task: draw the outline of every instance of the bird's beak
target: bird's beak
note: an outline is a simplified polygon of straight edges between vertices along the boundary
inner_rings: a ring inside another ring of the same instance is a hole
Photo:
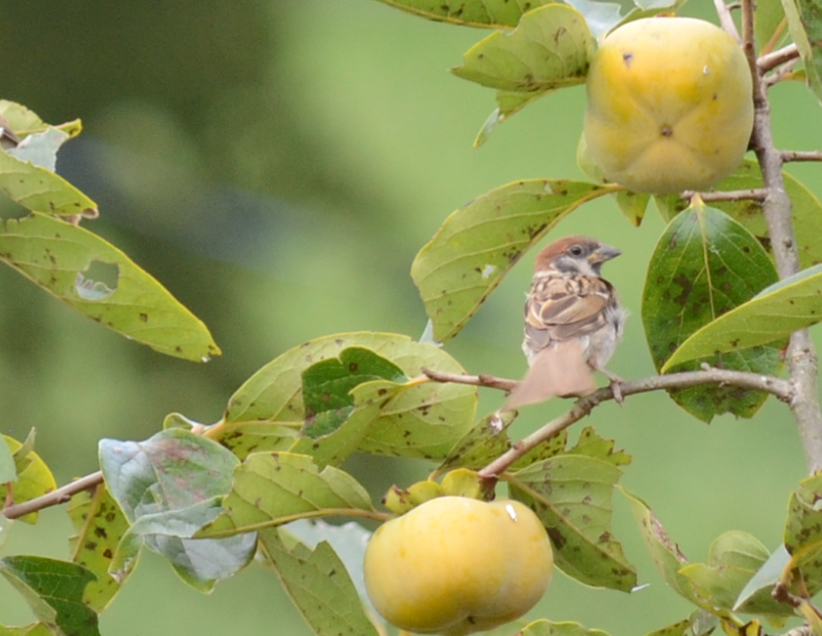
[[[590,254],[588,261],[593,265],[599,265],[616,257],[623,253],[618,249],[606,244],[601,244],[600,247]]]

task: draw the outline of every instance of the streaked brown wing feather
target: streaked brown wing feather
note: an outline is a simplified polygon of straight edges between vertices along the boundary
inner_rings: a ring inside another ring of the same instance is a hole
[[[593,332],[600,328],[604,322],[604,310],[609,305],[610,291],[610,284],[600,278],[585,284],[577,277],[562,276],[535,281],[526,306],[525,335],[530,342],[540,348],[555,340],[560,341],[583,336]]]

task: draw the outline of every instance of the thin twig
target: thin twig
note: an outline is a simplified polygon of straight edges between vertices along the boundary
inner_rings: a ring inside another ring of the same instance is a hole
[[[458,374],[423,368],[422,371],[427,377],[434,381],[444,383],[455,383],[485,387],[498,389],[506,391],[511,391],[517,386],[518,381],[486,374],[474,375]]]
[[[15,519],[48,507],[68,502],[72,496],[84,490],[90,489],[103,482],[102,471],[97,472],[87,475],[44,495],[19,504],[8,506],[2,510],[2,514],[9,519]]]
[[[704,202],[753,200],[763,201],[769,192],[763,188],[753,188],[751,189],[729,191],[714,191],[706,192],[686,191],[681,194],[683,199],[689,200],[698,195]]]
[[[715,7],[723,30],[733,37],[738,44],[742,41],[731,14],[731,9],[739,7],[737,2],[732,5],[726,5],[724,0],[714,0]]]
[[[660,390],[681,389],[708,384],[730,385],[745,389],[761,390],[769,393],[788,404],[793,398],[791,383],[786,380],[767,375],[708,367],[699,371],[692,371],[653,376],[640,380],[620,383],[620,388],[623,396]],[[510,391],[519,383],[515,380],[485,374],[477,375],[456,374],[427,369],[423,369],[424,374],[434,381],[446,383],[456,383]],[[615,398],[610,387],[605,387],[586,397],[581,400],[594,400],[593,405]]]
[[[759,72],[763,74],[781,65],[795,60],[799,58],[798,48],[794,42],[780,49],[759,57],[756,62]]]
[[[786,191],[782,174],[783,156],[775,147],[771,125],[770,107],[755,55],[753,28],[753,0],[744,0],[742,16],[744,39],[743,47],[751,69],[754,88],[754,127],[751,143],[761,168],[764,186],[769,192],[762,206],[779,275],[783,279],[800,271],[800,263],[791,214],[793,205]],[[818,392],[818,358],[808,330],[803,328],[792,335],[786,356],[794,392],[790,407],[796,421],[809,472],[813,472],[822,469],[822,411],[820,407]]]
[[[818,161],[822,161],[822,151],[781,151],[781,157],[783,162],[795,162]]]
[[[768,89],[786,79],[791,79],[791,75],[795,72],[795,66],[797,61],[792,62],[784,65],[773,72],[763,77],[762,81],[766,89]]]
[[[650,377],[637,381],[621,383],[620,388],[622,396],[626,397],[630,395],[665,389],[679,389],[708,384],[731,385],[746,389],[761,390],[772,394],[782,401],[790,403],[793,396],[793,390],[790,382],[770,376],[713,368],[707,368],[701,371],[684,372]],[[551,421],[517,443],[505,453],[478,472],[483,478],[495,478],[503,472],[513,463],[532,449],[589,414],[594,408],[603,402],[614,399],[613,389],[609,386],[598,390],[593,394],[580,398],[569,411]]]

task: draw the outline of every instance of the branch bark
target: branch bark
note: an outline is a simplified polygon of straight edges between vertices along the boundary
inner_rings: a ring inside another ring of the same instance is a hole
[[[753,24],[753,0],[744,0],[742,4],[743,48],[750,65],[753,81],[755,115],[751,146],[756,154],[763,176],[763,184],[768,193],[762,205],[780,278],[787,278],[800,270],[800,263],[791,214],[793,205],[785,189],[782,173],[783,157],[781,152],[776,149],[772,133],[770,107],[755,52]],[[786,357],[794,393],[790,406],[796,421],[809,473],[822,469],[822,416],[818,395],[818,358],[808,329],[795,332],[792,336]]]
[[[789,381],[771,376],[713,368],[707,368],[700,371],[685,372],[654,376],[636,381],[620,383],[619,390],[622,398],[636,394],[666,389],[685,388],[706,384],[726,384],[748,389],[761,390],[772,394],[782,401],[790,404],[793,400],[793,385]],[[535,447],[586,416],[597,406],[603,402],[615,399],[613,388],[609,386],[600,389],[590,395],[579,398],[572,408],[515,444],[505,453],[478,472],[482,478],[493,480],[502,474],[509,466]],[[463,375],[423,369],[424,374],[433,381],[459,383],[509,391],[517,385],[516,381],[488,375]]]
[[[2,514],[9,519],[16,519],[51,506],[62,504],[68,502],[74,494],[95,487],[103,482],[103,476],[101,470],[76,480],[40,497],[35,498],[25,502],[9,506],[2,510]]]

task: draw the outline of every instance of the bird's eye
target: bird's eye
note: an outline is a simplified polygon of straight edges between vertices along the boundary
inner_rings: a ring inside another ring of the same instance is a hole
[[[574,245],[569,249],[569,253],[574,256],[581,256],[583,252],[582,246],[578,245]]]

